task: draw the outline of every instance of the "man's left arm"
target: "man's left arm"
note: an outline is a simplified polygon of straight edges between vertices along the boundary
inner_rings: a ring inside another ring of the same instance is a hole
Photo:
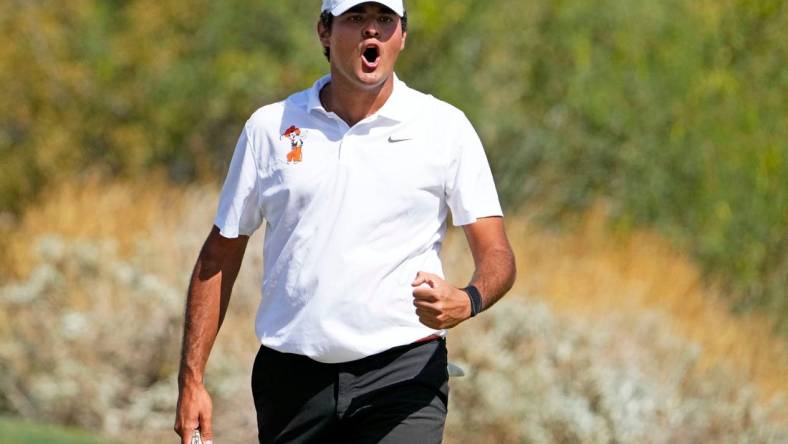
[[[475,264],[475,270],[470,283],[478,289],[482,299],[482,309],[487,309],[500,299],[513,285],[516,273],[514,255],[506,235],[502,217],[488,217],[479,219],[473,223],[463,226]],[[450,328],[471,317],[471,302],[467,292],[450,284],[436,275],[422,271],[418,273],[412,284],[416,313],[423,324],[431,328],[438,329]]]

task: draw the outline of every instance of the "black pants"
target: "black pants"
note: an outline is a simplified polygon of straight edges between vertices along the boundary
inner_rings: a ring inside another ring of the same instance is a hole
[[[359,360],[336,364],[321,363],[300,355],[278,352],[262,346],[255,360],[252,377],[252,388],[258,419],[259,442],[263,444],[306,443],[381,443],[432,444],[441,442],[447,410],[448,392],[447,357],[445,339],[438,339],[398,347]]]

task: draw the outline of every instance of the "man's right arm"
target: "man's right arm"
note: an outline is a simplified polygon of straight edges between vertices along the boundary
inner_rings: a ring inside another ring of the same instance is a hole
[[[181,360],[178,380],[179,388],[179,397],[176,415],[175,430],[181,437],[181,442],[185,444],[189,442],[193,430],[199,428],[204,441],[212,440],[211,417],[212,411],[211,400],[203,384],[203,376],[208,357],[230,301],[231,291],[241,265],[249,236],[241,236],[231,239],[221,236],[218,228],[214,226],[201,250],[193,271],[187,297]]]

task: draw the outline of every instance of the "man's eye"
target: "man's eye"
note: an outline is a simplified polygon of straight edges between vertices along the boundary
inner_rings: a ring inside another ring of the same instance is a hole
[[[389,24],[394,22],[394,18],[390,16],[380,16],[379,21],[382,23]]]
[[[363,21],[363,17],[359,15],[352,15],[350,16],[349,17],[349,21],[353,22],[354,23],[359,23]]]

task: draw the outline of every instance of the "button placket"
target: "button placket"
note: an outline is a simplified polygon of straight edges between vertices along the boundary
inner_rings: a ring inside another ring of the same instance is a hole
[[[341,163],[346,163],[348,160],[346,151],[349,147],[352,149],[352,145],[353,133],[352,135],[353,128],[349,128],[345,133],[340,141],[339,150],[339,159]]]
[[[357,123],[352,127],[347,127],[347,125],[343,120],[342,122],[346,127],[346,131],[340,142],[339,151],[340,151],[339,156],[340,160],[343,160],[343,163],[347,161],[347,155],[344,154],[345,150],[345,145],[351,141],[354,135],[353,133],[356,129],[361,127],[366,124],[376,117],[370,116]],[[352,142],[350,146],[352,150]]]
[[[331,111],[330,115],[335,122],[342,137],[340,138],[338,147],[337,152],[338,159],[341,161],[343,158],[343,151],[344,145],[351,129],[344,120],[342,120],[339,116],[332,112]]]

